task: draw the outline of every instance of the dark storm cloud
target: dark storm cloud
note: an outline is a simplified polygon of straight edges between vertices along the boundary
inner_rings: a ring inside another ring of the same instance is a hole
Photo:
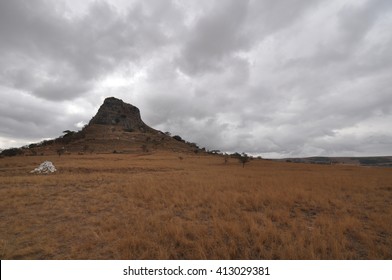
[[[121,64],[137,62],[146,52],[152,52],[157,48],[167,43],[167,38],[162,29],[160,20],[156,20],[156,15],[161,11],[156,10],[148,11],[141,5],[137,5],[123,17],[116,8],[105,2],[93,2],[84,17],[71,20],[67,18],[54,6],[50,6],[49,2],[39,1],[1,1],[0,6],[0,32],[2,39],[0,46],[2,69],[0,73],[2,80],[7,82],[9,86],[25,90],[38,97],[51,100],[70,100],[87,92],[93,81],[112,71]]]
[[[0,4],[0,94],[3,102],[0,106],[0,145],[7,146],[47,137],[55,137],[63,130],[88,122],[106,96],[116,96],[139,107],[145,122],[161,130],[171,132],[207,148],[229,151],[242,151],[270,156],[343,155],[387,154],[392,148],[392,135],[388,128],[392,120],[392,58],[390,51],[392,44],[392,5],[390,0],[338,1],[273,0],[175,1],[20,1],[2,0]]]
[[[233,52],[243,49],[249,45],[249,39],[243,32],[243,27],[247,13],[248,1],[223,1],[219,4],[216,4],[209,13],[202,16],[191,30],[182,51],[182,69],[191,74],[212,70],[221,70],[225,66],[224,61],[227,57],[231,56]]]
[[[296,19],[319,1],[310,1],[298,0],[289,2],[280,0],[274,1],[247,1],[226,0],[222,1],[213,1],[214,5],[203,15],[199,18],[191,29],[183,47],[180,63],[181,68],[190,75],[199,74],[208,71],[220,71],[230,64],[230,58],[239,52],[248,50],[255,44],[266,36],[288,25]]]

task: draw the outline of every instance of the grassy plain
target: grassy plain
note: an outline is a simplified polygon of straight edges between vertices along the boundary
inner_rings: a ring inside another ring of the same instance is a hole
[[[0,159],[0,259],[392,259],[392,169],[337,165],[329,166],[275,162],[263,160],[253,160],[243,168],[234,158],[225,165],[223,157],[166,153],[141,155],[124,154],[90,155],[38,156],[4,158]],[[51,160],[59,170],[51,175],[35,175],[28,173],[45,160]]]

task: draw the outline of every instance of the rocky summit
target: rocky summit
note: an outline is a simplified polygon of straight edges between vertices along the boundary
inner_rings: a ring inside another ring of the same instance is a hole
[[[156,132],[144,123],[141,118],[139,109],[133,105],[125,103],[121,100],[113,97],[110,97],[105,99],[104,103],[102,104],[97,113],[92,119],[89,123],[89,125],[95,125],[93,124],[116,126],[130,132],[136,131],[141,132]]]

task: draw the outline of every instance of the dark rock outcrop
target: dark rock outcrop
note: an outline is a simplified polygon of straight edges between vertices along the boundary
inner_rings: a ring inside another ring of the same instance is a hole
[[[116,126],[121,128],[126,131],[133,132],[154,132],[155,130],[145,124],[141,119],[140,112],[138,108],[130,104],[126,103],[119,99],[112,97],[110,97],[105,99],[104,103],[102,104],[97,113],[91,120],[89,123],[89,125],[99,124],[97,125],[107,125]]]

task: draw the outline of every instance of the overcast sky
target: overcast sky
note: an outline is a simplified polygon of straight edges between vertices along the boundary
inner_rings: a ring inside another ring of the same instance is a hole
[[[14,147],[61,135],[63,130],[77,130],[91,119],[106,97],[115,96],[138,107],[145,122],[153,128],[170,132],[206,148],[232,152],[245,152],[266,157],[392,155],[392,0],[253,0],[135,1],[23,0],[0,0],[0,148]]]

